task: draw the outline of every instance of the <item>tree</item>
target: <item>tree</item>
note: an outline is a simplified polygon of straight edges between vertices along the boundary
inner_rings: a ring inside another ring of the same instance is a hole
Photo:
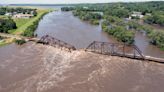
[[[5,15],[6,11],[6,8],[2,7],[1,9],[0,7],[0,15]]]
[[[17,28],[16,24],[13,20],[9,18],[10,19],[0,19],[0,32],[7,33],[8,33],[8,30],[15,29]]]

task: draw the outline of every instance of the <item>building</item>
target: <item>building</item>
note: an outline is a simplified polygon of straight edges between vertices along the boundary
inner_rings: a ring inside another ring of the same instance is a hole
[[[5,16],[12,16],[12,13],[6,13]]]
[[[90,9],[87,7],[83,7],[83,9]]]
[[[15,18],[23,18],[28,19],[33,17],[33,15],[29,14],[16,14],[12,17]]]
[[[140,18],[140,19],[144,17],[144,14],[143,16],[141,12],[133,12],[131,16],[132,17]]]
[[[151,16],[151,13],[147,13],[144,15],[148,16]]]

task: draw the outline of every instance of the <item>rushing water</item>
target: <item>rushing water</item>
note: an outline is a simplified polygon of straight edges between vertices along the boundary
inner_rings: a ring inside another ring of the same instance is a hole
[[[82,21],[78,18],[73,16],[74,15],[70,12],[63,12],[59,10],[60,11],[55,11],[46,15],[43,19],[39,24],[38,28],[36,31],[36,32],[38,35],[38,37],[42,37],[42,36],[47,34],[64,41],[69,43],[73,45],[77,48],[86,48],[91,42],[95,41],[114,42],[116,43],[117,41],[113,37],[102,31],[101,26],[102,25],[96,26],[92,25],[87,22]],[[149,40],[144,34],[137,32],[135,38],[135,43],[143,53],[144,55],[157,57],[162,58],[164,58],[164,51],[162,51],[158,48],[154,46],[149,44]]]
[[[102,55],[81,51],[74,51],[70,53],[60,49],[33,43],[32,41],[21,46],[15,44],[11,44],[0,48],[0,92],[164,92],[163,84],[164,86],[164,65],[156,63],[136,60],[118,57]],[[72,16],[71,12],[64,12],[58,11],[47,14],[40,23],[38,28],[36,32],[38,35],[40,37],[47,34],[63,40],[74,45],[78,48],[83,48],[87,46],[91,42],[95,40],[101,41],[114,42],[118,42],[107,34],[101,31],[101,26],[94,26],[80,20]],[[141,50],[145,53],[149,53],[149,55],[153,55],[161,57],[164,55],[162,51],[155,47],[148,44],[148,39],[144,35],[140,33],[136,33],[136,42]]]
[[[20,46],[13,44],[7,46],[0,49],[0,92],[163,92],[164,88],[163,89],[164,81],[164,65],[156,63],[150,62],[145,62],[137,60],[111,56],[102,55],[81,51],[74,51],[71,53],[60,49],[47,46],[40,45],[32,43],[28,43]]]
[[[44,18],[40,23],[36,32],[37,33],[39,37],[41,37],[46,34],[47,34],[54,37],[64,41],[73,45],[77,48],[84,48],[88,46],[91,42],[96,41],[106,41],[106,42],[110,41],[110,42],[114,40],[108,38],[111,38],[108,35],[101,31],[101,26],[95,26],[90,24],[86,22],[84,22],[77,18],[73,16],[71,12],[66,12],[56,11],[51,13],[50,13],[44,17]]]

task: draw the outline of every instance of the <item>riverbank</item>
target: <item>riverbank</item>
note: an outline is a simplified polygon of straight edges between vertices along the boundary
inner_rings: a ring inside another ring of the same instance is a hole
[[[19,35],[26,31],[26,30],[29,26],[33,25],[33,23],[41,19],[43,16],[51,11],[50,9],[37,9],[37,16],[34,17],[29,19],[22,19],[14,18],[14,22],[15,21],[18,28],[15,30],[10,30],[10,33],[13,34]]]

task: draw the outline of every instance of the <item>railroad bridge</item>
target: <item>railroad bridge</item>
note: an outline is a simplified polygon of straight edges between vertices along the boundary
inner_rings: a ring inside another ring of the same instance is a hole
[[[85,50],[86,51],[90,51],[96,53],[107,55],[116,56],[125,57],[135,59],[143,60],[147,61],[151,61],[160,63],[164,63],[164,59],[160,58],[159,58],[148,56],[143,55],[142,51],[135,45],[130,45],[118,43],[101,42],[100,42],[96,41],[92,42]]]
[[[63,41],[55,38],[48,35],[44,35],[46,36],[41,37],[41,39],[36,42],[48,45],[55,47],[65,48],[66,49],[70,51],[72,50],[76,50],[76,48],[74,46]]]
[[[118,56],[132,58],[138,59],[142,59],[144,60],[145,58],[141,51],[140,50],[136,45],[129,45],[118,43],[116,43],[102,42],[95,41],[91,43],[85,50],[86,51],[91,51],[97,53],[108,55]]]
[[[164,63],[164,59],[148,56],[143,55],[142,51],[135,45],[130,45],[117,43],[101,42],[96,41],[92,42],[86,49],[85,47],[85,51],[90,51],[96,53],[107,55],[117,56],[130,58],[137,59],[152,61],[160,63]],[[46,35],[40,38],[41,39],[36,38],[32,38],[26,37],[15,35],[0,33],[0,36],[9,38],[20,39],[25,39],[27,41],[33,41],[39,43],[46,44],[44,45],[49,45],[55,47],[61,47],[59,48],[67,50],[71,52],[72,50],[76,50],[76,48],[72,45],[65,42],[56,38],[52,37],[48,35]]]
[[[114,43],[104,42],[93,41],[86,49],[85,47],[85,51],[88,51],[101,54],[115,56],[125,57],[135,59],[152,61],[160,63],[164,63],[164,59],[152,57],[143,55],[142,51],[135,45],[130,45],[118,43]],[[72,50],[76,50],[76,48],[74,46],[67,43],[63,41],[57,39],[48,35],[46,35],[42,37],[40,38],[42,39],[38,40],[38,43],[42,43],[48,45],[50,45],[54,47],[58,47],[63,48],[61,47],[65,48],[71,52]]]

